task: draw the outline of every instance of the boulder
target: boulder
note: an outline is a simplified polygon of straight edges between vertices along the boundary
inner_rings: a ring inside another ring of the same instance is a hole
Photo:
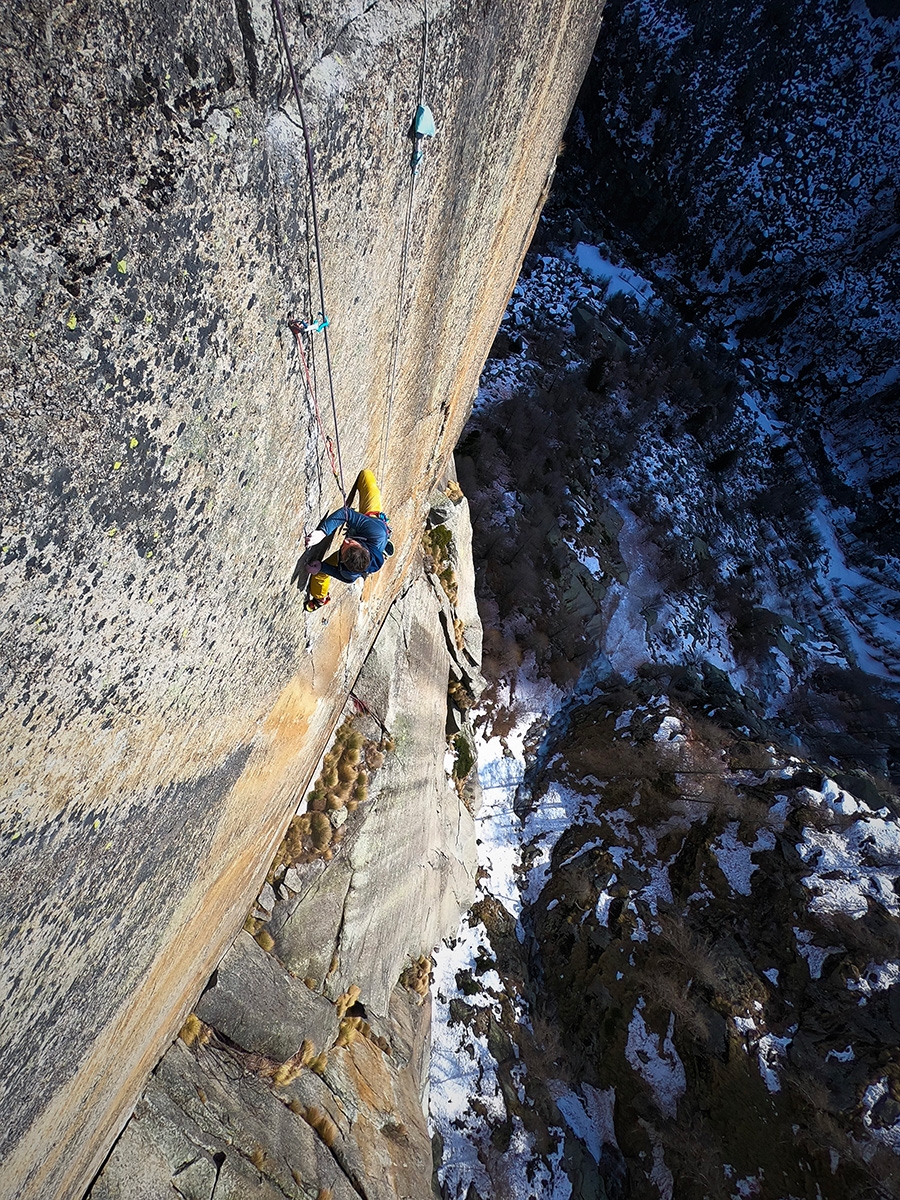
[[[330,1048],[338,1034],[338,1018],[334,1005],[294,978],[246,932],[241,932],[214,974],[212,984],[201,996],[195,1011],[200,1018],[242,1048],[283,1062],[296,1054],[304,1040],[310,1040],[318,1050]]]
[[[246,1069],[227,1052],[202,1048],[196,1053],[177,1040],[160,1062],[134,1114],[89,1192],[90,1200],[155,1200],[175,1194],[190,1200],[209,1200],[220,1195],[234,1200],[284,1200],[284,1196],[315,1195],[321,1190],[320,1180],[327,1180],[333,1200],[358,1200],[360,1194],[336,1166],[330,1148],[300,1113],[292,1112],[264,1078]]]

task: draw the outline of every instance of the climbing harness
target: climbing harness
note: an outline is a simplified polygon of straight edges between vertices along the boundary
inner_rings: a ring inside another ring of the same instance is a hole
[[[400,337],[412,222],[415,186],[419,166],[424,155],[423,146],[424,138],[436,136],[436,125],[431,109],[424,103],[424,94],[429,32],[428,0],[424,0],[424,17],[417,107],[412,126],[413,147],[401,257],[400,275],[397,298],[387,400],[379,467],[379,478],[384,479],[386,456],[396,389]]]

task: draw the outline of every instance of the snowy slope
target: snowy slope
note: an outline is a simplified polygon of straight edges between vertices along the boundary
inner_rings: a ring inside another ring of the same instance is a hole
[[[900,326],[900,206],[896,184],[900,165],[900,10],[892,3],[784,0],[711,6],[690,0],[610,0],[591,75],[582,93],[582,119],[569,136],[578,143],[582,189],[597,214],[628,234],[651,272],[670,281],[684,302],[698,306],[722,336],[764,344],[771,354],[769,381],[784,411],[812,409],[823,418],[822,439],[842,478],[895,524],[900,516],[897,468],[900,407],[897,343]],[[876,514],[858,513],[872,541],[879,531]]]
[[[455,942],[439,953],[435,987],[436,1045],[431,1114],[444,1151],[439,1176],[445,1197],[677,1196],[844,1195],[866,1186],[887,1197],[900,1183],[892,1153],[900,1144],[900,1063],[884,1050],[900,1037],[900,926],[894,880],[900,877],[897,780],[900,561],[861,543],[854,510],[825,498],[806,434],[779,402],[776,359],[683,322],[652,281],[563,204],[550,215],[511,300],[457,460],[474,509],[488,670],[496,681],[474,723],[483,731],[480,898]]]

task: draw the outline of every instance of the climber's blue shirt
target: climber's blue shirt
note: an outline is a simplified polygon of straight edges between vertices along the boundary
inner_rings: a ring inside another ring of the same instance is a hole
[[[324,519],[318,527],[327,535],[332,533],[346,521],[347,527],[347,536],[357,541],[369,551],[370,562],[366,572],[360,573],[351,572],[339,563],[335,566],[322,562],[322,571],[332,577],[350,584],[364,574],[370,574],[379,570],[383,565],[385,548],[389,536],[386,520],[379,516],[373,517],[359,512],[351,508],[337,510]]]

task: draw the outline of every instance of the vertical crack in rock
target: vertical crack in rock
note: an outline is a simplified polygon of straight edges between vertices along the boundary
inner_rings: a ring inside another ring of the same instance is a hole
[[[251,97],[255,100],[257,96],[259,73],[257,54],[257,41],[256,32],[253,25],[250,7],[251,0],[234,0],[236,16],[240,32],[244,56],[247,67],[247,84]]]

